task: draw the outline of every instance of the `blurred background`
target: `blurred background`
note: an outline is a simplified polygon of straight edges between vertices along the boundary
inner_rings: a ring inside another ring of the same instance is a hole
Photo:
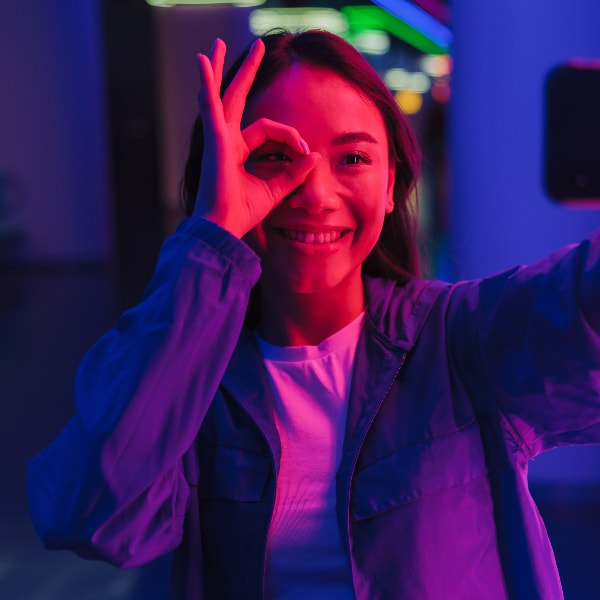
[[[73,412],[71,387],[81,354],[114,322],[120,312],[138,301],[151,273],[160,244],[182,218],[178,189],[196,106],[196,52],[207,52],[216,35],[227,41],[229,62],[259,33],[279,25],[291,28],[318,27],[334,31],[355,44],[385,80],[415,128],[426,157],[419,189],[426,274],[453,281],[481,276],[520,263],[529,263],[565,244],[579,241],[600,225],[598,203],[584,198],[575,204],[553,199],[544,186],[546,80],[552,68],[575,59],[586,62],[600,59],[600,2],[593,0],[506,0],[495,2],[424,0],[353,1],[243,0],[234,3],[127,0],[1,0],[0,5],[0,457],[3,482],[0,495],[0,598],[10,600],[152,600],[166,597],[169,556],[143,568],[122,571],[63,552],[44,552],[28,519],[25,488],[26,462],[54,438]],[[548,526],[568,600],[597,599],[600,591],[600,451],[597,446],[553,451],[531,463],[530,486]],[[597,145],[588,159],[595,173],[600,173],[600,152]]]

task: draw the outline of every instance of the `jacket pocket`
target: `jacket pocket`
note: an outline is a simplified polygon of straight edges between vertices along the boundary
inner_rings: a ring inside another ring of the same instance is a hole
[[[200,501],[221,500],[228,500],[246,502],[256,502],[262,499],[271,471],[271,463],[268,457],[236,448],[221,446],[199,448],[199,468],[198,497]]]
[[[355,474],[352,487],[350,508],[352,519],[356,521],[370,518],[380,513],[466,483],[481,477],[487,473],[480,433],[479,425],[475,422],[460,430],[401,449],[371,464]]]

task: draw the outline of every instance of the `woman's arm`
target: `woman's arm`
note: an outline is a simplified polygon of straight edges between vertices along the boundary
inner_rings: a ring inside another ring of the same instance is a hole
[[[163,246],[155,273],[142,303],[122,316],[117,325],[92,348],[80,365],[75,388],[77,415],[49,448],[30,463],[29,494],[33,522],[49,548],[74,548],[80,555],[100,558],[122,566],[133,566],[146,562],[179,545],[189,493],[181,459],[192,444],[229,361],[241,329],[251,288],[259,280],[259,259],[238,239],[262,221],[269,211],[300,184],[319,160],[293,128],[262,119],[240,129],[246,98],[265,50],[261,40],[255,43],[221,99],[219,94],[226,45],[217,39],[211,57],[198,55],[200,82],[199,109],[204,129],[202,167],[194,215]],[[251,153],[269,140],[283,141],[298,152],[298,159],[281,173],[265,181],[247,172],[245,164]]]
[[[449,320],[452,325],[453,354],[463,363],[463,375],[471,384],[479,409],[486,412],[499,409],[528,460],[546,449],[569,444],[600,443],[600,229],[581,244],[565,248],[530,266],[517,268],[482,280],[458,285],[455,291],[454,317]]]
[[[222,377],[239,336],[252,286],[257,282],[260,270],[258,259],[244,243],[212,223],[196,217],[186,220],[163,246],[154,275],[141,303],[121,316],[116,326],[96,343],[81,362],[75,385],[76,415],[52,444],[31,462],[29,470],[29,497],[32,519],[45,544],[51,548],[71,548],[83,556],[103,559],[123,567],[145,563],[179,545],[189,492],[182,466],[182,456],[191,446]]]

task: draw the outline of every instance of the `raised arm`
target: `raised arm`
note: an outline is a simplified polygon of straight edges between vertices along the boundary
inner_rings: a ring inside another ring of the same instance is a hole
[[[142,303],[121,316],[117,324],[85,356],[79,368],[75,385],[76,414],[55,441],[31,462],[29,472],[30,511],[35,525],[48,548],[71,548],[83,556],[98,558],[123,566],[142,564],[178,546],[189,493],[181,458],[191,446],[226,367],[242,326],[250,292],[259,275],[258,259],[244,244],[213,224],[199,218],[187,220],[163,246],[154,276]]]
[[[257,41],[221,101],[219,94],[225,46],[219,39],[214,45],[211,57],[198,55],[200,82],[199,104],[204,130],[203,165],[194,216],[186,220],[163,246],[155,273],[141,303],[120,318],[115,328],[98,341],[81,362],[75,386],[76,414],[52,445],[31,462],[29,472],[30,511],[35,525],[48,548],[71,548],[83,556],[99,558],[123,566],[139,565],[173,549],[180,543],[189,494],[182,458],[192,445],[228,363],[240,333],[252,287],[261,275],[258,258],[239,238],[256,225],[283,197],[299,185],[320,157],[310,153],[296,130],[264,119],[240,129],[246,98],[265,48]],[[287,169],[266,182],[246,172],[245,163],[251,152],[269,140],[285,141],[300,157]]]

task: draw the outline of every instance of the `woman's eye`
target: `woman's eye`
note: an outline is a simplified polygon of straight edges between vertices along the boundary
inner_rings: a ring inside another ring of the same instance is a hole
[[[371,162],[368,156],[361,153],[352,153],[347,155],[342,159],[341,164],[345,165],[349,165],[354,166],[352,165],[368,164]]]
[[[267,179],[285,170],[292,161],[292,155],[280,150],[265,148],[261,148],[252,153],[246,162],[246,168],[248,172],[262,179]]]
[[[261,159],[262,160],[270,162],[292,162],[292,159],[288,155],[283,152],[272,152],[262,156]]]

